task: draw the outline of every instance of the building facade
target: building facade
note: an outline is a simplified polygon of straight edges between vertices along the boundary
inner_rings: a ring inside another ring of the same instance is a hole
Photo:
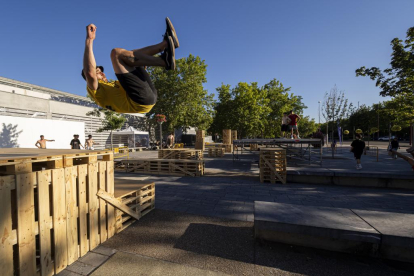
[[[84,132],[82,136],[86,137],[90,134],[93,135],[94,140],[99,143],[98,149],[104,148],[106,144],[110,144],[109,132],[104,132],[98,133],[97,130],[102,124],[100,118],[85,115],[98,106],[92,101],[89,98],[40,86],[18,81],[11,79],[0,77],[0,116],[10,116],[28,118],[33,118],[53,120],[84,122]],[[143,114],[125,114],[127,121],[123,128],[131,126],[141,131],[145,131],[146,119]],[[33,139],[38,139],[38,135],[33,132]],[[0,123],[1,128],[2,122]]]

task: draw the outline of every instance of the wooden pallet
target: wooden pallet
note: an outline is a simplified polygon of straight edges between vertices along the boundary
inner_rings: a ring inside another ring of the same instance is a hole
[[[121,160],[125,167],[126,172],[135,172],[149,174],[164,174],[168,175],[191,176],[200,176],[204,175],[204,160],[188,160],[166,159],[131,159],[127,160]]]
[[[260,182],[270,182],[273,184],[278,181],[286,185],[287,174],[287,170],[286,151],[283,149],[268,148],[270,149],[261,149],[260,154],[260,159],[259,163],[260,171]]]
[[[211,157],[223,157],[225,154],[225,148],[209,148],[208,151],[208,156]]]
[[[205,138],[200,138],[199,140],[195,142],[195,148],[196,150],[200,150],[204,151],[205,149]]]
[[[258,144],[250,144],[250,150],[258,150]]]
[[[0,254],[1,258],[0,263],[1,272],[5,275],[54,275],[111,237],[115,234],[115,210],[97,197],[97,189],[102,189],[113,195],[113,161],[101,161],[96,163],[76,165],[68,167],[12,175],[0,176]],[[14,158],[14,162],[20,159]]]
[[[177,148],[175,149],[164,149],[158,150],[158,158],[161,159],[181,159],[198,160],[202,160],[203,158],[203,151],[201,150],[187,149],[181,148]]]
[[[147,214],[155,208],[155,185],[153,182],[149,182],[132,180],[116,179],[115,182],[115,197],[122,203],[129,207],[135,212],[137,213],[139,218]],[[132,224],[136,220],[127,214],[119,210],[116,210],[116,233],[120,232]],[[125,187],[125,186],[129,187],[129,190],[121,189],[124,192],[120,193],[119,185]]]
[[[231,130],[231,134],[232,138],[231,139],[231,143],[233,143],[233,140],[237,140],[237,130]]]
[[[22,173],[26,173],[51,169],[65,168],[85,164],[97,163],[98,160],[109,161],[113,160],[113,153],[109,150],[67,150],[45,149],[6,148],[2,148],[0,151],[0,175],[12,175]]]
[[[205,130],[197,130],[196,133],[196,141],[201,141],[202,138],[205,138]]]
[[[232,141],[231,137],[232,139],[231,129],[223,129],[223,144],[231,144]]]
[[[233,144],[223,144],[225,151],[225,152],[230,153],[234,152],[233,151]]]

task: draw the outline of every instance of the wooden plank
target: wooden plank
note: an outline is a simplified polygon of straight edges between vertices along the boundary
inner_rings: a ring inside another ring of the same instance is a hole
[[[56,274],[63,270],[67,265],[67,239],[66,235],[67,231],[66,224],[67,219],[66,206],[66,189],[65,184],[64,169],[56,169],[52,171],[53,201],[53,217],[54,239],[53,244],[55,253],[54,260],[55,272]]]
[[[102,243],[107,240],[108,236],[107,235],[107,230],[106,205],[107,205],[105,200],[99,199],[99,222],[100,242]],[[106,162],[98,162],[99,175],[98,178],[98,189],[102,189],[105,190],[106,188]]]
[[[77,169],[78,181],[78,196],[77,194],[78,199],[79,225],[79,249],[80,257],[84,256],[89,250],[87,220],[87,212],[88,214],[87,205],[87,189],[86,185],[87,165],[79,165],[73,168]]]
[[[139,220],[140,217],[139,214],[135,213],[131,208],[126,205],[122,203],[111,195],[103,190],[99,190],[97,195],[111,205],[115,207],[120,210],[129,215],[137,220]]]
[[[171,168],[173,168],[177,169],[183,172],[185,173],[183,174],[187,174],[191,176],[195,176],[196,175],[192,173],[172,163],[169,164],[173,167]]]
[[[266,158],[262,157],[262,159],[275,174],[276,177],[284,184],[286,184],[286,181],[280,176],[279,171],[278,173],[274,167],[272,167],[272,166]]]
[[[106,191],[112,196],[114,196],[114,165],[113,161],[109,161],[105,163],[107,163],[106,176]],[[107,226],[108,232],[108,238],[112,237],[115,233],[116,223],[115,210],[113,206],[109,205],[107,205],[107,218],[108,228]]]
[[[11,199],[11,187],[15,185],[15,176],[5,176],[0,178],[0,242],[0,270],[3,275],[8,276],[13,276],[13,251],[12,222]]]
[[[37,174],[38,204],[38,222],[39,234],[40,256],[40,271],[42,276],[49,276],[54,274],[54,270],[51,258],[51,249],[50,222],[51,219],[50,214],[50,202],[51,202],[49,190],[49,184],[50,170],[36,172]]]
[[[77,204],[76,181],[76,177],[77,171],[76,167],[65,167],[65,177],[66,195],[67,217],[67,244],[68,266],[79,258],[78,249],[78,228],[77,224],[78,210],[76,204]]]
[[[89,235],[90,251],[97,247],[100,243],[99,228],[99,213],[98,215],[99,201],[96,195],[98,190],[98,181],[97,176],[98,171],[96,162],[88,165],[88,174],[89,196],[88,200],[89,204]]]
[[[20,275],[36,275],[36,245],[35,240],[34,217],[34,187],[33,181],[34,173],[26,173],[22,174],[16,175],[16,182],[17,214],[17,218],[19,229],[17,233],[19,253],[19,269]]]

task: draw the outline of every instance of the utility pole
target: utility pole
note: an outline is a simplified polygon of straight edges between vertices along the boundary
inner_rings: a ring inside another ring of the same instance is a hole
[[[378,104],[377,119],[378,117],[377,125],[378,131],[377,134],[378,132],[377,137],[379,140],[379,134],[380,136],[379,132],[380,134],[379,125],[379,116],[380,102]]]
[[[320,127],[320,105],[321,101],[318,101],[319,108],[318,106],[319,114],[319,118],[318,123]]]

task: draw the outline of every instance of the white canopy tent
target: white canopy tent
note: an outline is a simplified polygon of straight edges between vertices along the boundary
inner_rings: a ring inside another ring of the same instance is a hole
[[[117,131],[113,133],[113,143],[116,144],[122,144],[131,148],[144,147],[148,147],[149,145],[149,133],[145,131],[139,131],[131,126],[123,130]]]

